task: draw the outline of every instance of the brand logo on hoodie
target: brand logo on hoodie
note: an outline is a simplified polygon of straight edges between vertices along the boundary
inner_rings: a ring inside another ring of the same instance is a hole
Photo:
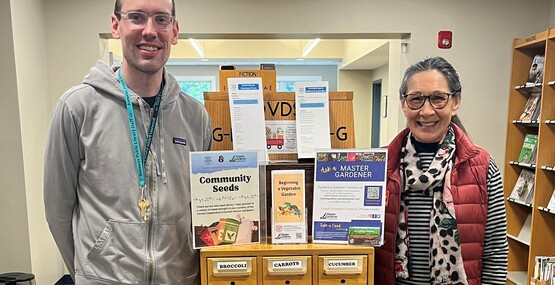
[[[186,146],[187,144],[187,140],[182,138],[175,138],[174,136],[173,140],[173,144],[178,144]]]

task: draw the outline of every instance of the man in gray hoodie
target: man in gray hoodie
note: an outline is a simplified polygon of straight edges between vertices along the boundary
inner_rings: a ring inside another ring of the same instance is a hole
[[[117,0],[111,21],[113,37],[122,41],[123,59],[121,68],[111,68],[99,61],[80,85],[70,88],[59,100],[53,113],[45,158],[44,195],[47,221],[67,267],[77,284],[198,284],[199,255],[192,247],[188,154],[192,151],[210,150],[212,136],[210,118],[202,105],[182,92],[176,79],[163,68],[170,55],[171,46],[177,44],[179,24],[175,17],[175,4],[173,0]]]

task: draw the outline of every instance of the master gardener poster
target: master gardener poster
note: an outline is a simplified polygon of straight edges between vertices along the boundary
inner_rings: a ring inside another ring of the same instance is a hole
[[[260,233],[259,229],[260,219],[259,164],[257,151],[212,151],[208,152],[190,152],[191,186],[191,201],[192,219],[194,234],[194,248],[198,248],[224,245],[256,243],[260,242]]]
[[[347,150],[336,150],[316,151],[315,174],[313,201],[313,243],[336,243],[378,246],[383,244],[383,229],[385,210],[386,171],[387,163],[387,149],[381,149]]]

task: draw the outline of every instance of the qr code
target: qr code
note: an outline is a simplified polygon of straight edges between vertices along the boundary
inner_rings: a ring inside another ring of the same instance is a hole
[[[296,232],[296,239],[301,239],[302,237],[302,233],[298,232],[297,234]]]
[[[367,195],[366,199],[378,199],[379,197],[379,192],[380,188],[376,186],[372,187],[373,186],[369,186],[368,188],[367,186]]]

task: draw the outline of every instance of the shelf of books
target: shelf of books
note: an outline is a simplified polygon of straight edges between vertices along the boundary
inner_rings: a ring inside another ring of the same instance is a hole
[[[513,45],[513,56],[509,104],[504,183],[508,227],[509,257],[509,271],[507,284],[529,284],[538,280],[536,261],[537,257],[555,256],[555,231],[555,141],[555,28],[520,39],[515,39]],[[545,272],[544,277],[550,274]]]

